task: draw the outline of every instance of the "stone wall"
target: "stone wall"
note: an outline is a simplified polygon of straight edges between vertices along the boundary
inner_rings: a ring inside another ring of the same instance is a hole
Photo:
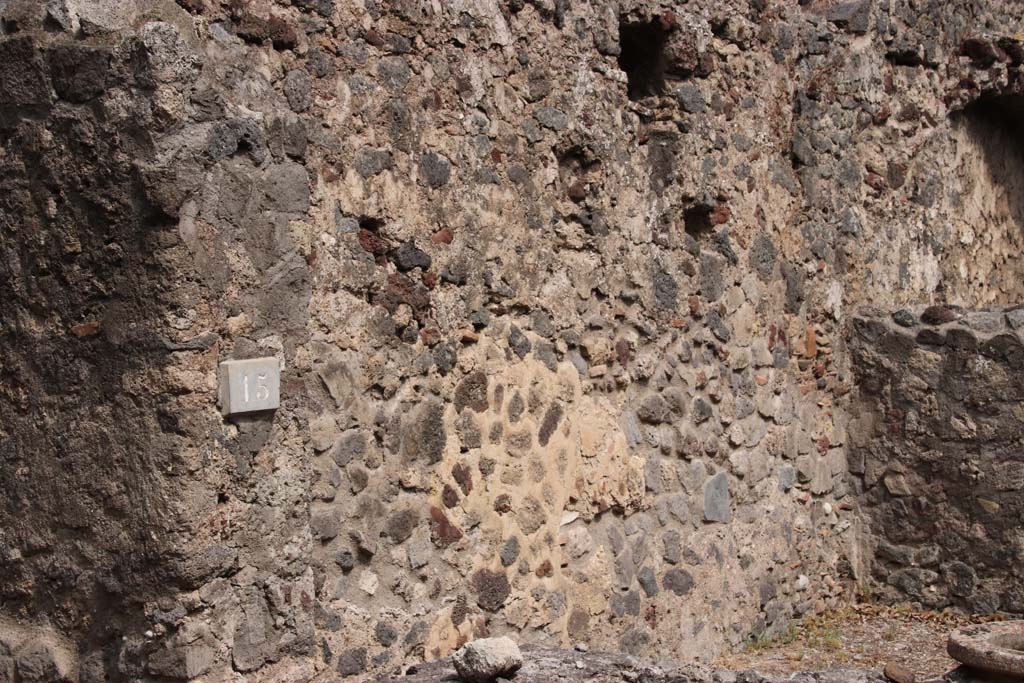
[[[1004,303],[1020,299],[1019,161],[1005,151],[1020,88],[1021,50],[1008,3],[659,2],[226,0],[0,1],[0,152],[4,345],[0,478],[7,492],[0,527],[1,612],[21,629],[0,648],[4,663],[45,648],[79,680],[284,681],[359,678],[443,655],[471,636],[509,631],[528,641],[706,659],[847,599],[872,563],[858,513],[860,478],[849,476],[847,410],[855,380],[846,311],[866,301]],[[282,366],[282,405],[271,414],[225,420],[216,406],[218,361],[274,355]]]
[[[0,511],[0,616],[21,619],[18,628],[0,619],[0,654],[18,662],[21,680],[58,680],[54,671],[78,671],[78,647],[88,659],[85,671],[103,671],[116,661],[120,636],[151,628],[141,604],[175,599],[195,559],[182,550],[190,533],[192,471],[184,443],[206,438],[182,420],[183,393],[171,381],[178,342],[166,316],[188,286],[177,284],[172,262],[162,257],[176,240],[176,223],[149,194],[140,168],[154,157],[156,81],[172,78],[167,65],[158,63],[162,40],[180,40],[174,32],[152,30],[108,40],[55,41],[18,31],[0,40],[0,229],[3,235],[0,275],[5,285],[0,311],[4,356],[0,386],[0,486],[4,492]],[[21,18],[6,7],[5,30],[12,33]],[[198,71],[198,62],[184,61],[177,72]],[[200,338],[195,348],[210,349]]]
[[[1024,309],[965,311],[943,305],[886,314],[870,310],[852,320],[856,332],[852,346],[859,388],[851,422],[850,468],[863,483],[863,503],[873,531],[873,576],[881,585],[879,596],[891,601],[908,600],[934,609],[954,605],[975,612],[1024,612],[1024,597],[1020,573],[1024,542],[1019,523],[1024,505],[1024,457],[1021,447],[1024,424],[1021,408],[1024,397],[1024,348],[1019,331],[1024,325]]]
[[[258,314],[253,340],[233,344],[233,356],[291,353],[306,333],[309,284],[306,261],[296,256],[285,226],[309,209],[307,172],[261,133],[249,156],[265,162],[262,172],[227,157],[244,135],[257,134],[229,117],[207,71],[191,16],[172,2],[133,7],[131,3],[34,3],[5,3],[0,53],[0,128],[2,272],[6,295],[0,306],[4,351],[0,479],[4,491],[0,546],[2,613],[19,627],[0,626],[0,653],[16,664],[21,681],[55,681],[59,674],[88,681],[190,678],[210,670],[213,662],[247,672],[266,663],[261,653],[272,643],[277,657],[313,652],[312,572],[300,544],[309,531],[306,515],[294,516],[307,502],[310,475],[297,465],[253,462],[260,448],[283,448],[287,438],[268,415],[226,424],[213,407],[224,326]],[[255,259],[243,283],[231,282],[231,252],[248,248]],[[207,611],[219,616],[187,624],[188,613]],[[205,207],[210,222],[196,225],[196,205]],[[207,183],[203,173],[216,164],[219,183]],[[266,591],[276,591],[272,613]]]

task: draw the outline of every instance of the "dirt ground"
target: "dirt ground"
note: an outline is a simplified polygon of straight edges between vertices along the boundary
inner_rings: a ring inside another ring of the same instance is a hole
[[[732,669],[754,669],[767,673],[782,673],[843,667],[881,670],[889,663],[899,664],[915,673],[918,682],[935,678],[954,668],[957,663],[946,655],[946,639],[951,630],[969,623],[998,620],[1000,616],[970,617],[949,612],[917,611],[907,608],[860,604],[795,623],[786,634],[775,639],[754,641],[745,651],[719,659],[715,666]]]

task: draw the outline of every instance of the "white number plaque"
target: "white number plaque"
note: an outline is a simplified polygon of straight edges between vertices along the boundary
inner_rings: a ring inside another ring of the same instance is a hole
[[[219,400],[222,414],[229,415],[277,409],[280,404],[280,371],[278,359],[272,357],[241,360],[232,360],[221,362],[219,368]]]

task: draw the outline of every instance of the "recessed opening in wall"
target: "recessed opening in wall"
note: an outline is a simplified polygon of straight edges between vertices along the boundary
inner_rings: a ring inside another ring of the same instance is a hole
[[[383,231],[385,225],[384,221],[376,217],[360,216],[358,220],[359,229],[358,234],[358,240],[363,249],[378,259],[382,259],[392,246]]]
[[[951,216],[951,235],[940,257],[939,269],[948,302],[970,307],[1019,303],[1024,297],[1024,125],[1024,94],[994,94],[980,97],[951,118],[953,139],[956,146],[956,164],[949,169],[920,170],[912,176],[914,201],[927,207],[947,199],[955,209]]]
[[[713,207],[706,204],[697,204],[686,209],[683,215],[684,229],[687,234],[696,239],[699,239],[712,234],[714,226],[712,219],[712,215]]]
[[[619,27],[620,49],[618,60],[619,66],[628,75],[627,93],[630,100],[637,100],[648,96],[662,94],[665,89],[665,78],[666,64],[665,47],[668,35],[667,31],[658,20],[644,22],[621,22]]]
[[[385,225],[385,223],[381,218],[366,216],[360,216],[358,219],[358,224],[360,228],[374,232],[380,232]]]
[[[43,21],[43,27],[45,31],[52,33],[59,33],[64,31],[64,28],[57,19],[56,19],[48,12]]]
[[[962,116],[969,126],[976,128],[976,132],[982,133],[986,132],[1003,137],[1013,143],[1014,150],[1020,160],[1024,160],[1024,126],[1020,126],[1024,118],[1024,95],[1011,94],[1009,95],[990,96],[980,98],[964,109]]]

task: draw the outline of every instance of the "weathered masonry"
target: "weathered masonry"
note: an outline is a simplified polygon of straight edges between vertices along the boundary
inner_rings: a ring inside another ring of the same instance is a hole
[[[1024,539],[1019,528],[1024,500],[1024,456],[1021,412],[1024,399],[1024,347],[1019,332],[1024,326],[1024,307],[1008,311],[965,311],[935,305],[916,312],[904,309],[889,316],[873,312],[854,319],[853,349],[859,376],[860,396],[851,426],[850,470],[863,482],[865,511],[872,521],[876,576],[889,600],[910,599],[935,608],[955,603],[971,611],[1024,613],[1024,585],[1020,577]]]
[[[506,633],[547,647],[585,642],[594,650],[708,658],[863,593],[938,607],[1019,611],[1019,362],[1016,304],[1024,300],[1024,175],[1018,123],[1024,89],[1018,8],[1009,2],[720,0],[716,2],[517,0],[0,0],[0,681],[357,681],[437,656],[478,635]],[[221,393],[222,372],[272,358]]]

